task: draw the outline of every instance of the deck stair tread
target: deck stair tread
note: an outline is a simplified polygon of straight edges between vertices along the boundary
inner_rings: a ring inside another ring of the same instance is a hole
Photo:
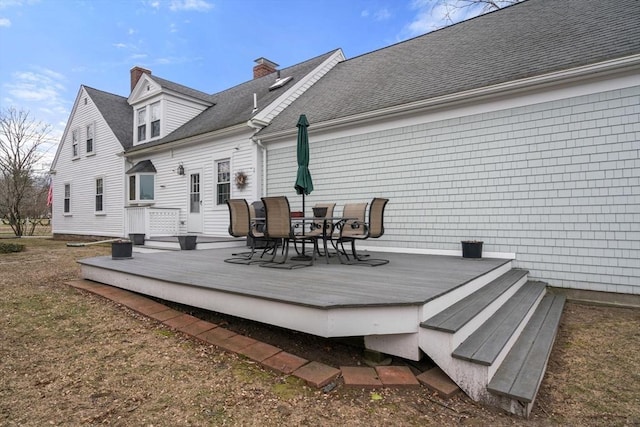
[[[487,366],[492,365],[501,351],[518,328],[531,309],[545,291],[546,287],[545,283],[533,281],[528,281],[499,309],[483,324],[453,351],[452,356],[456,358]]]
[[[489,383],[487,389],[494,394],[501,395],[524,402],[531,403],[534,399],[545,371],[549,355],[554,341],[566,298],[562,295],[547,293],[542,300],[511,350],[502,363]]]
[[[481,312],[497,298],[511,287],[515,283],[528,274],[528,271],[520,269],[512,269],[491,282],[432,317],[422,322],[420,327],[437,330],[446,332],[455,333]]]

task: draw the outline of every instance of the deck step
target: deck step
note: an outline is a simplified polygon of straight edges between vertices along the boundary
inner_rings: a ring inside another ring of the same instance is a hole
[[[546,284],[540,282],[528,281],[500,308],[481,326],[453,351],[452,356],[456,358],[487,366],[491,366],[513,335],[532,308],[545,292]]]
[[[454,333],[460,329],[481,312],[497,298],[506,291],[514,284],[528,274],[528,271],[520,269],[512,269],[480,289],[427,320],[423,321],[420,326],[425,328]]]
[[[513,347],[504,360],[489,383],[487,388],[490,392],[523,402],[529,403],[533,402],[545,371],[548,359],[556,334],[565,302],[565,296],[548,293],[544,297]]]

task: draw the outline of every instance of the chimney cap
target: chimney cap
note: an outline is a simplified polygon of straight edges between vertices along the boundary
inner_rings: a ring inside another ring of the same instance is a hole
[[[266,65],[274,69],[274,70],[280,65],[263,57],[260,57],[254,61],[255,63],[260,65],[261,64]]]

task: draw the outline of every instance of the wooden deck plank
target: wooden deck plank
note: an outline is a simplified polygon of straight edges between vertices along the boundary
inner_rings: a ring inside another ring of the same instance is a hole
[[[551,306],[533,345],[523,364],[527,368],[521,370],[511,389],[510,394],[517,397],[521,400],[528,402],[532,402],[536,394],[545,371],[551,349],[555,340],[556,333],[565,301],[565,297],[561,295],[555,295]]]
[[[465,325],[499,296],[507,290],[515,283],[527,274],[526,270],[513,269],[472,294],[454,304],[421,324],[424,327],[447,332],[454,333]]]
[[[112,260],[109,256],[80,260],[82,264],[160,280],[295,304],[321,308],[400,305],[420,305],[436,297],[508,262],[504,259],[465,260],[459,257],[388,253],[380,253],[375,255],[392,260],[389,264],[378,267],[354,266],[324,263],[324,259],[318,259],[314,266],[295,270],[286,270],[262,268],[257,265],[239,265],[222,262],[238,249],[212,249],[206,250],[153,253],[135,253],[132,260]]]
[[[527,402],[531,402],[536,392],[544,371],[565,301],[564,296],[547,294],[542,300],[516,343],[494,375],[488,386],[488,391]]]
[[[453,353],[453,357],[474,362],[487,366],[491,365],[527,314],[535,302],[545,290],[545,285],[540,282],[528,282],[519,289],[498,311],[460,345]]]

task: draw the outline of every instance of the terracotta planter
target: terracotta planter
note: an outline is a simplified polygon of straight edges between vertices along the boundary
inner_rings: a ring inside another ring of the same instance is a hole
[[[482,251],[483,241],[462,241],[462,254],[463,258],[482,258]]]
[[[132,241],[123,241],[121,242],[112,242],[111,247],[112,245],[112,259],[117,260],[132,259]]]

